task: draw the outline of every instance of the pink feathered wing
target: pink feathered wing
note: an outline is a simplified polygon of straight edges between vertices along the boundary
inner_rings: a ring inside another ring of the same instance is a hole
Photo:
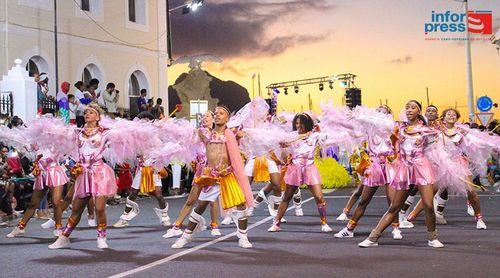
[[[226,146],[229,156],[232,167],[237,181],[245,196],[246,202],[247,207],[253,207],[253,194],[249,182],[244,173],[243,162],[238,146],[236,139],[231,130],[228,127],[225,131],[226,142]]]

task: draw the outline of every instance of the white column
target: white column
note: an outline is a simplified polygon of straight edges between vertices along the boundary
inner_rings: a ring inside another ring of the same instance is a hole
[[[29,77],[29,73],[21,65],[23,64],[21,59],[15,59],[15,65],[12,69],[8,71],[8,74],[3,76],[2,81],[0,81],[0,91],[4,92],[11,91],[13,95],[13,113],[19,117],[25,122],[27,122],[35,118],[37,114],[37,87],[36,83],[32,77]]]

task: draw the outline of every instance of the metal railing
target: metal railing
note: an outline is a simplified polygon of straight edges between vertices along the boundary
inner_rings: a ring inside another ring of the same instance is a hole
[[[42,114],[46,114],[49,113],[55,115],[58,111],[58,106],[57,101],[54,100],[49,98],[45,98],[47,99],[42,100]]]
[[[4,92],[0,92],[0,114],[3,116],[13,117],[13,106],[14,108],[13,101],[13,96],[11,91],[8,91]]]

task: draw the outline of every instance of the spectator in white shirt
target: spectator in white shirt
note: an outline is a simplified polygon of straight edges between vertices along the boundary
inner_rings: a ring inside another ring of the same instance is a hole
[[[79,101],[84,98],[84,94],[83,92],[85,89],[85,87],[82,81],[79,81],[74,84],[74,85],[76,89],[74,92],[74,96],[77,98],[75,99]]]
[[[115,89],[115,84],[113,83],[108,83],[105,92],[103,93],[103,97],[106,109],[109,115],[113,118],[116,116],[119,96],[119,91]]]
[[[78,102],[73,94],[69,94],[68,96],[69,106],[69,114],[70,124],[75,125],[76,125],[76,111],[78,107]]]

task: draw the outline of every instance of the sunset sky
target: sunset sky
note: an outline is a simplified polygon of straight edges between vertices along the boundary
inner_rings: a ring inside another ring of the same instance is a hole
[[[183,15],[174,12],[172,25],[174,42],[174,58],[184,55],[209,53],[218,55],[224,59],[224,64],[205,64],[203,68],[222,80],[233,80],[245,87],[252,96],[252,74],[260,74],[263,93],[268,94],[264,87],[271,83],[345,73],[357,74],[356,84],[362,91],[363,104],[375,106],[386,99],[395,112],[399,112],[407,100],[416,98],[426,104],[425,99],[426,86],[430,89],[430,102],[440,107],[458,106],[465,116],[467,101],[465,55],[464,42],[448,41],[425,41],[424,24],[430,20],[431,12],[461,12],[463,4],[450,0],[433,1],[429,0],[383,0],[379,1],[359,0],[348,1],[326,0],[255,0],[207,0],[205,5],[195,14]],[[487,94],[500,103],[500,55],[494,45],[488,40],[472,42],[472,58],[475,96]],[[302,86],[298,95],[289,90],[289,96],[279,95],[279,109],[300,111],[302,103],[307,109],[307,94],[311,93],[315,112],[319,112],[319,102],[331,100],[339,104],[344,90],[336,84],[333,91],[326,86],[324,92],[319,92],[318,85]],[[493,33],[500,27],[500,1],[472,0],[469,5],[469,10],[489,10],[493,12]],[[179,75],[188,70],[187,65],[177,65],[169,68],[169,84],[173,84]],[[439,37],[462,36],[440,33]],[[496,109],[496,118],[500,117],[500,109]]]

